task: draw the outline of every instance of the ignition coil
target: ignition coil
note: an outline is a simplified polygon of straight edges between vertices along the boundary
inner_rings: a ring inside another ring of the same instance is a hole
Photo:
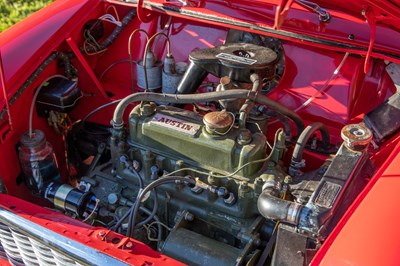
[[[92,192],[85,192],[66,184],[62,184],[57,182],[52,182],[47,185],[44,195],[45,198],[54,204],[55,207],[63,211],[68,211],[73,213],[81,219],[87,218],[93,213],[97,210],[97,200],[95,196]]]

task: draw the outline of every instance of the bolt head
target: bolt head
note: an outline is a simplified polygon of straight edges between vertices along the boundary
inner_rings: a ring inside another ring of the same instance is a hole
[[[238,141],[238,143],[242,145],[246,145],[249,144],[252,140],[252,135],[250,131],[251,130],[246,129],[242,129],[239,134]]]
[[[191,213],[187,212],[184,217],[186,221],[189,221],[190,222],[194,220],[194,215]]]
[[[149,116],[153,114],[155,112],[156,108],[157,107],[153,104],[151,103],[149,104],[144,104],[141,109],[141,115],[145,116]]]

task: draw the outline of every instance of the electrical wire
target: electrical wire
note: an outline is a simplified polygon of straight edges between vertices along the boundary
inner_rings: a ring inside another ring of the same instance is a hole
[[[98,18],[98,19],[103,21],[108,22],[120,27],[122,26],[122,23],[113,16],[110,14],[105,14]]]
[[[99,77],[99,81],[102,81],[103,78],[107,72],[115,66],[122,63],[128,63],[133,62],[131,63],[137,63],[137,62],[133,60],[134,61],[132,61],[129,59],[123,59],[116,61],[110,64],[102,73]]]
[[[96,201],[96,203],[91,213],[83,220],[82,221],[82,222],[86,222],[95,212],[97,208],[100,201],[99,199],[94,200]]]
[[[320,89],[316,92],[306,101],[300,106],[293,111],[296,112],[297,112],[309,105],[312,101],[326,90],[329,86],[332,80],[336,78],[338,76],[339,72],[350,54],[351,53],[346,52],[341,62],[338,66],[334,71],[331,76]]]
[[[158,234],[157,239],[159,239],[155,241],[157,241],[157,249],[159,248],[159,244],[162,238],[163,230],[162,231],[163,226],[162,228],[163,223],[160,222],[160,220],[157,215],[154,215],[153,219],[155,220],[155,223],[157,223],[158,229]],[[144,207],[140,207],[140,210],[147,214],[151,213],[150,212],[149,210]]]
[[[151,212],[146,219],[137,224],[135,227],[140,227],[146,224],[152,220],[158,209],[158,197],[156,188],[152,189],[154,197],[153,204],[153,208]]]
[[[165,224],[159,221],[155,221],[151,223],[147,226],[149,227],[153,226],[155,224],[159,224],[169,231],[172,231],[172,228],[169,227]]]
[[[131,75],[131,88],[133,93],[135,91],[134,78],[133,61],[131,49],[131,44],[133,36],[138,32],[139,32],[143,33],[146,37],[146,44],[149,40],[149,36],[147,32],[145,30],[141,29],[135,29],[130,35],[128,41],[128,52],[130,65]]]
[[[276,132],[274,138],[274,142],[271,153],[265,158],[249,162],[243,165],[233,172],[229,174],[225,175],[215,175],[217,174],[202,171],[191,168],[182,168],[174,171],[163,176],[168,176],[175,175],[183,171],[191,171],[196,173],[205,175],[217,178],[231,178],[236,179],[240,181],[249,181],[249,179],[248,178],[233,176],[236,174],[244,168],[252,164],[265,162],[269,160],[274,152],[272,152],[275,148],[277,143],[277,139],[280,132],[284,132],[283,128],[279,128]]]
[[[156,239],[151,237],[151,227],[155,224],[156,224],[163,227],[169,231],[170,231],[173,229],[169,227],[163,223],[159,221],[155,221],[149,224],[150,225],[145,226],[147,232],[147,236],[148,240],[152,241],[153,242],[159,242],[161,239],[159,237]]]
[[[147,186],[142,190],[140,190],[135,202],[130,209],[120,220],[115,227],[117,230],[119,226],[118,223],[119,223],[126,219],[129,214],[127,234],[128,237],[132,237],[133,235],[134,228],[141,226],[147,223],[147,222],[153,218],[150,216],[144,221],[136,225],[136,219],[139,208],[143,198],[150,190],[154,189],[158,186],[168,183],[179,181],[185,181],[195,185],[196,181],[188,177],[172,176],[172,174],[176,174],[178,172],[186,170],[190,170],[194,172],[201,173],[219,178],[226,177],[233,177],[238,172],[245,167],[251,164],[264,162],[270,159],[276,146],[278,137],[280,133],[285,131],[280,127],[276,132],[274,138],[274,143],[273,148],[270,154],[266,158],[249,162],[245,164],[232,173],[228,175],[223,176],[219,176],[189,168],[184,168],[177,170],[162,177],[154,181]]]
[[[80,48],[81,52],[88,53],[96,53],[104,51],[106,48],[112,44],[122,31],[136,15],[136,9],[131,9],[133,10],[129,11],[121,21],[121,26],[116,26],[112,33],[102,41],[102,42],[98,44],[98,48],[94,47],[91,48],[87,50],[83,48]]]
[[[159,32],[155,34],[147,40],[144,52],[143,59],[143,64],[145,79],[145,92],[149,91],[148,90],[148,78],[146,66],[147,62],[147,55],[146,57],[149,47],[149,46],[152,40],[156,38],[157,36],[161,36],[160,35],[165,37],[167,41],[167,57],[170,57],[171,55],[170,44],[170,40],[168,36],[163,32]]]
[[[136,221],[137,215],[141,202],[146,194],[154,188],[167,183],[174,183],[178,181],[182,182],[186,182],[190,183],[194,185],[196,181],[192,179],[187,177],[175,176],[165,176],[158,179],[156,180],[151,183],[142,190],[140,192],[137,198],[136,199],[135,203],[131,208],[129,212],[129,217],[127,233],[128,238],[133,236],[134,229],[136,226]]]
[[[142,177],[138,171],[136,169],[132,168],[133,169],[130,169],[136,176],[138,178],[139,184],[140,189],[143,189],[144,187],[144,182]]]
[[[37,97],[41,90],[46,84],[50,79],[57,78],[57,77],[66,79],[67,80],[69,79],[65,76],[60,74],[55,74],[57,75],[53,75],[45,79],[40,85],[34,94],[31,104],[30,108],[29,117],[29,137],[32,138],[33,138],[33,112]]]
[[[178,181],[185,181],[190,183],[195,184],[195,180],[187,177],[176,176],[172,176],[172,174],[187,170],[203,174],[210,175],[210,173],[199,171],[195,169],[189,168],[183,168],[168,174],[154,181],[147,186],[142,190],[140,190],[135,202],[131,207],[129,211],[124,214],[119,220],[111,229],[115,231],[120,227],[125,219],[129,216],[127,235],[131,237],[133,233],[135,227],[143,225],[147,223],[153,218],[151,215],[144,221],[136,225],[136,221],[137,213],[140,207],[140,204],[145,195],[151,190],[161,185]],[[243,168],[253,163],[257,163],[264,162],[270,159],[273,153],[271,151],[270,155],[263,159],[253,161],[246,164],[241,167],[234,172],[228,175],[223,176],[211,175],[219,178],[226,177],[231,177]],[[277,139],[280,132],[284,132],[282,128],[279,128],[275,133],[273,149],[276,147]]]
[[[119,229],[119,228],[123,223],[123,222],[129,215],[133,209],[136,203],[136,202],[131,205],[129,210],[118,220],[116,224],[111,227],[111,230],[115,231]],[[144,211],[145,213],[147,213],[149,216],[141,225],[148,223],[151,219],[153,219],[155,215],[155,211],[150,212],[150,210],[148,213]],[[157,193],[155,189],[154,192],[154,201],[153,211],[154,209],[154,208],[158,208],[158,200]],[[144,210],[141,209],[145,207],[142,207],[139,209],[143,211]],[[140,188],[139,193],[140,195],[140,191],[143,191]],[[156,204],[157,206],[155,206]]]
[[[112,9],[113,9],[113,10],[115,14],[115,18],[116,16],[117,21],[120,21],[119,15],[115,6],[114,5],[110,5],[106,8],[106,12],[107,14],[109,10]]]
[[[285,116],[273,110],[268,110],[263,108],[262,113],[270,117],[274,117],[275,118],[282,123],[285,129],[286,138],[288,139],[292,136],[291,132],[291,128],[289,122]],[[297,135],[300,135],[301,133],[302,132],[297,132]]]
[[[114,104],[116,104],[120,102],[121,100],[120,98],[119,100],[115,100],[111,102],[107,103],[96,108],[90,112],[82,119],[82,122],[83,128],[88,118],[97,112],[105,108]]]

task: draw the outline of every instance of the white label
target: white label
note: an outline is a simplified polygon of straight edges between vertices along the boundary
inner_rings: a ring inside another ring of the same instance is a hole
[[[256,63],[257,61],[257,60],[249,58],[237,56],[235,55],[225,53],[221,53],[215,56],[218,57],[216,58],[223,59],[239,63],[248,65],[252,65]]]
[[[201,127],[200,125],[186,121],[178,119],[174,117],[169,116],[157,113],[153,118],[152,117],[151,123],[159,126],[165,127],[191,135],[195,135]]]
[[[314,200],[314,203],[318,206],[326,208],[332,208],[342,188],[342,186],[328,181],[325,181],[322,186]]]

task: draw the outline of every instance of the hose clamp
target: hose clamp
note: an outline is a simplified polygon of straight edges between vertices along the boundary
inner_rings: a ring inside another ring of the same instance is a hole
[[[299,204],[295,203],[291,203],[289,206],[287,214],[286,221],[291,224],[297,225],[299,220],[299,216],[302,208],[303,206]]]
[[[119,123],[117,123],[113,120],[111,120],[110,123],[112,125],[113,129],[117,130],[121,130],[124,126],[124,123],[123,122]]]

